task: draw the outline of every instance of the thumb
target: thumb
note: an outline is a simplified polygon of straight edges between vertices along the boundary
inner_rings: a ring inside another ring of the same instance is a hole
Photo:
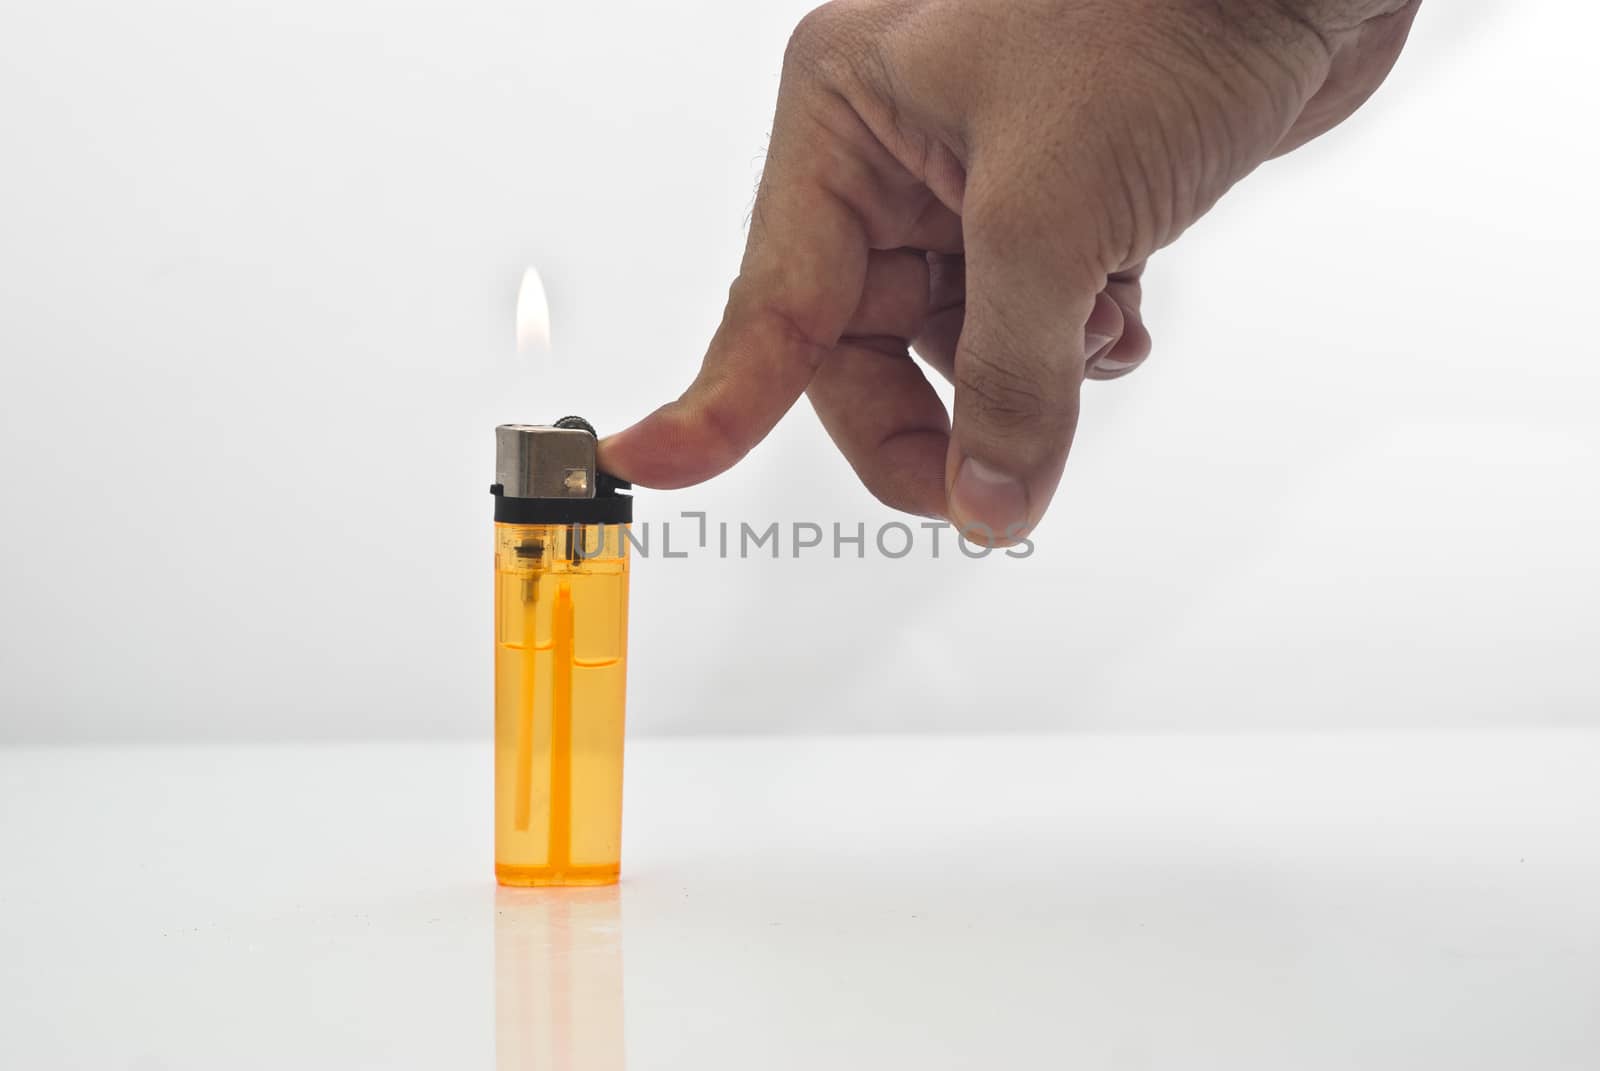
[[[1077,422],[1086,353],[1085,330],[1107,277],[1097,258],[1100,242],[1089,226],[1062,217],[1061,205],[1092,205],[1094,199],[1068,194],[1038,206],[1010,189],[985,189],[975,173],[963,207],[967,276],[966,316],[954,357],[955,402],[946,477],[950,519],[975,542],[990,545],[1009,543],[1032,529],[1044,514],[1061,478]],[[1105,315],[1095,315],[1093,350],[1107,346],[1106,333],[1121,331],[1120,315],[1107,327]]]

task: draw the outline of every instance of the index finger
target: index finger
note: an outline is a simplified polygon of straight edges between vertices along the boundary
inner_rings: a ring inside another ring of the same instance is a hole
[[[761,441],[805,390],[819,364],[835,346],[860,298],[867,266],[868,238],[862,218],[841,190],[854,170],[819,110],[843,105],[826,97],[822,103],[786,100],[783,90],[739,275],[731,288],[725,312],[695,380],[681,397],[601,443],[600,463],[609,472],[646,487],[675,488],[701,482],[729,468]]]

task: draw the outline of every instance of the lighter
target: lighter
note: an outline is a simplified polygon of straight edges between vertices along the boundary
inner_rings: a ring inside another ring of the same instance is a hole
[[[566,417],[552,426],[506,425],[496,428],[495,539],[495,872],[502,886],[599,885],[614,883],[619,876],[628,592],[628,526],[633,516],[629,485],[597,470],[595,430],[582,418]]]

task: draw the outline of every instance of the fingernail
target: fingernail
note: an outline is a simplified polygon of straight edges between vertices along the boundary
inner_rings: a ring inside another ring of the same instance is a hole
[[[1085,341],[1086,363],[1092,365],[1096,363],[1098,359],[1111,349],[1117,340],[1115,336],[1107,336],[1095,334],[1086,334]]]
[[[1026,491],[1021,481],[968,456],[961,464],[952,491],[952,506],[957,524],[979,537],[978,541],[992,543],[999,538],[1012,538],[1026,526],[1028,505]]]
[[[1133,362],[1119,361],[1103,357],[1093,362],[1094,370],[1104,375],[1114,375],[1122,373],[1137,367],[1140,362]]]

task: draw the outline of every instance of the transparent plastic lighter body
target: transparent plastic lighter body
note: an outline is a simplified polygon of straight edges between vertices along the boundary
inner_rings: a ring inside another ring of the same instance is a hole
[[[625,524],[495,524],[495,873],[501,885],[603,885],[617,881],[620,869],[629,559]]]

